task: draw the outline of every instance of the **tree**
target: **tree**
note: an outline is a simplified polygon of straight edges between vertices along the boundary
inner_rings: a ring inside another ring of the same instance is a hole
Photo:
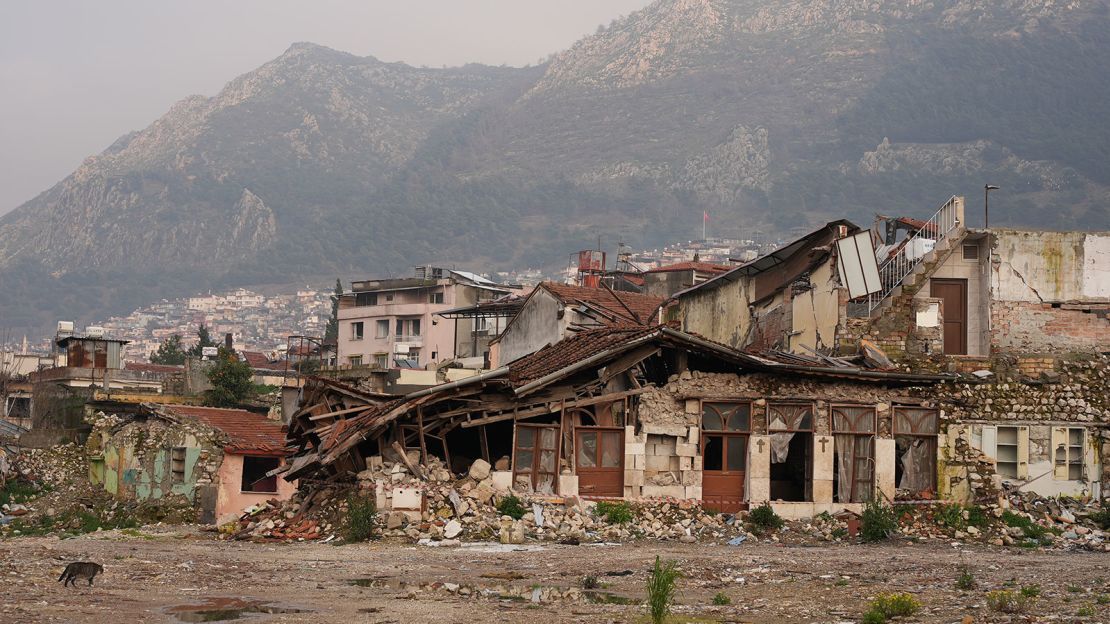
[[[216,407],[235,407],[254,395],[253,372],[248,362],[239,360],[237,353],[232,349],[220,347],[216,362],[207,372],[208,379],[213,388],[206,392],[206,404]]]
[[[173,334],[162,341],[157,350],[151,353],[149,357],[149,361],[154,364],[173,365],[182,365],[186,358],[186,352],[182,347],[181,336],[178,334]]]
[[[198,327],[197,334],[198,342],[187,351],[187,355],[196,356],[202,356],[204,347],[213,347],[218,345],[211,339],[210,333],[207,328],[203,323]]]
[[[344,293],[341,280],[337,277],[334,294],[331,298],[332,306],[331,316],[328,321],[325,330],[324,338],[325,342],[335,342],[338,338],[338,312],[340,299]]]

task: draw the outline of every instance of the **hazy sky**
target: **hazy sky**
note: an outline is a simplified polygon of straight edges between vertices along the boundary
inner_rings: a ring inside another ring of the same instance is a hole
[[[236,0],[3,0],[0,4],[0,215],[19,205],[71,173],[85,157],[100,152],[122,134],[145,127],[177,101],[190,94],[213,95],[231,79],[281,54],[292,42],[309,41],[359,55],[430,66],[470,63],[525,65],[564,48],[602,24],[649,4],[648,0]]]

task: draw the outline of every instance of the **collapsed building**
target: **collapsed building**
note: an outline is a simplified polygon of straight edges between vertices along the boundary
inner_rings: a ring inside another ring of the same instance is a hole
[[[927,220],[880,218],[869,231],[843,220],[832,222],[771,253],[688,286],[651,309],[646,299],[633,302],[609,290],[544,285],[523,302],[501,336],[490,342],[495,370],[392,398],[320,379],[309,380],[289,425],[289,462],[284,474],[308,484],[349,481],[384,462],[407,464],[416,475],[434,455],[458,475],[478,458],[493,465],[492,482],[502,489],[542,496],[683,500],[726,512],[768,502],[782,515],[793,518],[857,508],[867,501],[998,501],[1003,490],[1105,499],[1110,472],[1110,401],[1106,393],[1110,346],[1110,234],[968,230],[962,198],[953,197]],[[378,489],[379,504],[389,508],[393,492],[387,482]]]
[[[410,462],[410,452],[425,462],[434,455],[459,474],[478,458],[493,465],[493,482],[503,488],[542,496],[693,500],[718,511],[734,511],[769,500],[788,518],[859,507],[878,493],[892,500],[901,486],[907,498],[937,497],[936,444],[942,413],[928,388],[946,379],[945,375],[874,370],[848,360],[783,362],[744,353],[669,327],[617,325],[584,330],[497,370],[388,401],[324,379],[309,380],[302,405],[290,423],[290,440],[295,447],[284,476],[309,481],[353,480],[357,474],[384,461]],[[388,492],[383,492],[382,506],[390,507]]]

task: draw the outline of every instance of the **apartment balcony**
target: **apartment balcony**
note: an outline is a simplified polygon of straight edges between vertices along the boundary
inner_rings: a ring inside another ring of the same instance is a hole
[[[422,346],[423,337],[419,335],[393,335],[393,342],[396,344],[405,344],[411,347],[421,347]]]

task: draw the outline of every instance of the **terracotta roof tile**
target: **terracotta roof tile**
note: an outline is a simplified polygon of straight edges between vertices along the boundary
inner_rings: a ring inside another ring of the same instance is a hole
[[[539,285],[565,303],[581,302],[599,307],[620,318],[616,323],[635,323],[651,324],[656,311],[663,302],[664,298],[648,295],[616,291],[612,292],[603,288],[590,288],[547,282]],[[632,318],[629,309],[637,315],[639,319]]]
[[[244,361],[248,363],[253,369],[276,370],[285,371],[285,360],[272,361],[263,352],[242,350],[239,353]]]
[[[623,325],[613,325],[582,331],[544,348],[510,364],[509,379],[514,386],[523,385],[612,348],[647,335],[658,330],[659,326]]]
[[[285,440],[285,433],[281,424],[268,418],[264,415],[240,409],[230,409],[177,405],[162,405],[163,409],[172,414],[194,418],[228,435],[230,439],[225,451],[243,453],[250,452],[270,454],[284,454]]]

